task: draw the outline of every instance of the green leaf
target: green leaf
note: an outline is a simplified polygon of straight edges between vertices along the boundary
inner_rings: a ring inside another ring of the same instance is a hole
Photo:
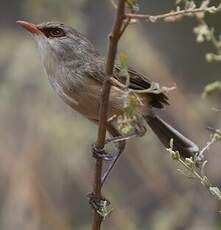
[[[129,124],[127,124],[123,126],[120,130],[123,134],[128,134],[132,132],[133,130],[133,126]]]
[[[178,151],[171,151],[170,154],[171,152],[171,156],[172,160],[180,160],[180,155]]]
[[[126,54],[122,52],[121,51],[118,55],[118,56],[120,63],[121,69],[124,69],[128,71],[128,58]]]
[[[209,190],[211,194],[215,196],[220,200],[221,200],[221,192],[219,188],[217,187],[209,187]]]
[[[203,93],[203,97],[205,97],[213,93],[214,91],[219,90],[221,91],[221,81],[216,81],[211,83],[206,86]]]
[[[193,171],[195,167],[195,162],[192,157],[188,158],[185,158],[185,162]]]
[[[128,98],[128,102],[124,109],[125,114],[129,117],[131,118],[135,115],[137,107],[137,98],[135,96],[131,95],[129,95]]]
[[[195,33],[197,37],[196,36],[196,41],[200,43],[204,42],[205,40],[210,41],[213,34],[213,30],[210,30],[208,26],[205,24],[200,24],[200,25],[194,28],[194,33]]]
[[[166,149],[170,154],[171,159],[174,160],[178,160],[179,161],[180,160],[180,156],[179,151],[174,151],[173,148],[174,143],[172,142],[174,141],[172,137],[170,140],[170,148],[166,148]]]
[[[205,57],[206,57],[207,62],[221,61],[221,55],[220,54],[208,53],[207,53]]]
[[[126,82],[125,83],[127,87],[129,86],[130,78],[130,76],[128,70],[129,65],[127,55],[124,53],[122,52],[118,54],[118,58],[120,63],[120,71],[119,75],[120,77],[124,77]]]
[[[109,201],[104,200],[101,200],[100,203],[100,207],[101,208],[97,209],[97,213],[103,217],[104,219],[108,216],[110,215],[110,214],[113,210],[110,206],[108,202]]]

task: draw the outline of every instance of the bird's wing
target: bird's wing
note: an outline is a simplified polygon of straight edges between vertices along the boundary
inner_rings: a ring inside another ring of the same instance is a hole
[[[130,75],[130,81],[129,88],[137,90],[144,90],[150,88],[152,82],[148,79],[142,74],[131,68],[130,69],[129,67],[128,72]],[[95,65],[91,63],[88,63],[84,68],[84,70],[85,74],[89,75],[94,79],[100,82],[103,82],[104,78],[104,68],[105,64],[103,59],[98,59]],[[150,104],[151,105],[156,108],[163,108],[164,105],[169,105],[168,98],[164,93],[157,93],[159,94],[151,93],[147,93],[147,95],[151,97]],[[119,82],[122,84],[125,84],[125,78],[119,75],[120,71],[120,65],[116,64],[114,68],[114,78]]]
[[[148,89],[151,87],[151,83],[153,83],[142,74],[133,69],[134,68],[129,67],[128,72],[130,76],[129,88],[137,90],[143,90]],[[148,93],[148,97],[149,95],[151,97],[150,104],[154,107],[159,108],[163,108],[164,105],[169,105],[168,98],[164,93],[157,93],[159,94],[153,93]],[[125,78],[124,78],[121,76],[119,76],[120,71],[120,67],[119,65],[115,65],[114,74],[115,79],[124,84],[125,84]]]

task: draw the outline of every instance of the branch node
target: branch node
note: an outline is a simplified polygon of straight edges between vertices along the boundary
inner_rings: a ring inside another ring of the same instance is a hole
[[[109,40],[113,40],[113,36],[114,38],[113,33],[110,33],[108,36]]]

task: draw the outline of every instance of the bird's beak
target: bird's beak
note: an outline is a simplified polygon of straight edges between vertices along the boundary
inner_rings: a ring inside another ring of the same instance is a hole
[[[33,34],[39,34],[42,32],[38,29],[37,25],[35,25],[31,23],[24,21],[19,20],[15,22],[19,24],[28,31],[32,33]]]

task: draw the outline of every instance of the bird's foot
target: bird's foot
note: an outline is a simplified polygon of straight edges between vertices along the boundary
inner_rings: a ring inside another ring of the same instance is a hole
[[[92,147],[92,151],[93,157],[97,159],[98,158],[100,158],[106,161],[111,161],[113,158],[113,156],[109,153],[105,151],[107,150],[103,149],[99,149],[95,147],[97,146],[93,145]]]
[[[94,193],[90,193],[86,196],[89,198],[89,203],[92,207],[98,214],[104,218],[108,216],[112,210],[110,207],[110,203],[111,204],[109,200],[103,196],[101,196],[101,198],[98,202],[97,198],[96,198]]]

